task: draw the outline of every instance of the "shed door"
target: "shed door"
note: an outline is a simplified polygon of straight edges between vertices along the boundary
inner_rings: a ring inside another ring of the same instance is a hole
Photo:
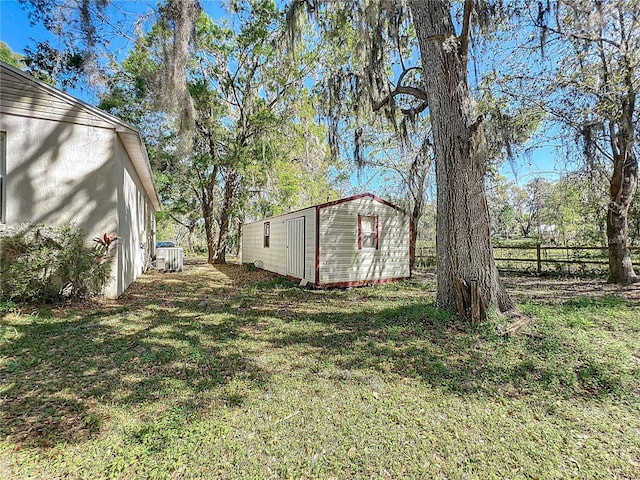
[[[305,237],[305,217],[299,217],[287,221],[287,275],[300,279],[304,278]]]

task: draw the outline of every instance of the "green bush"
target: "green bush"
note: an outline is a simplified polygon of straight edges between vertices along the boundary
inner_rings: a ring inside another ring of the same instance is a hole
[[[251,272],[256,271],[257,269],[256,265],[253,263],[243,263],[244,268],[248,271]]]
[[[55,228],[39,225],[31,228],[21,228],[17,230],[0,232],[0,301],[38,302],[50,302],[67,298],[80,298],[90,296],[101,292],[109,276],[111,263],[111,248],[115,243],[115,235],[94,239],[94,246],[87,246],[85,242],[85,233],[74,225]],[[105,245],[105,239],[111,240]]]

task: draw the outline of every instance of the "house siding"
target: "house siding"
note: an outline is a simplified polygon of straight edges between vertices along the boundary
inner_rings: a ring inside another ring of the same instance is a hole
[[[116,230],[116,192],[113,187],[116,175],[116,167],[110,160],[113,154],[112,145],[113,132],[100,128],[62,123],[33,118],[11,116],[3,114],[0,129],[6,132],[6,224],[15,226],[25,223],[57,226],[73,223],[93,235]]]
[[[7,114],[32,118],[107,128],[114,127],[111,123],[100,116],[88,111],[76,102],[67,99],[62,95],[58,96],[52,87],[48,88],[40,85],[34,88],[34,83],[25,82],[24,76],[8,69],[2,69],[2,91],[0,95],[0,111]]]
[[[274,217],[267,218],[262,221],[244,224],[242,228],[242,263],[254,263],[260,268],[283,275],[287,275],[287,220],[304,217],[305,229],[304,279],[312,283],[315,279],[315,207]],[[270,247],[264,247],[263,236],[265,222],[270,222]]]
[[[49,226],[76,225],[86,232],[87,240],[105,233],[117,233],[120,239],[112,270],[112,278],[104,289],[107,297],[117,297],[142,272],[148,251],[153,253],[155,242],[155,213],[159,205],[143,146],[136,130],[122,124],[118,120],[1,63],[0,64],[0,131],[6,132],[6,181],[5,224],[10,227],[25,224],[45,224]],[[143,166],[144,185],[138,174]]]
[[[319,208],[319,284],[344,284],[379,281],[410,277],[409,264],[409,218],[397,209],[370,196],[363,197]],[[373,215],[378,217],[378,249],[370,248],[358,249],[358,215]]]
[[[117,249],[117,276],[110,288],[107,296],[118,297],[137,277],[143,273],[147,258],[153,256],[155,249],[155,215],[150,200],[146,195],[121,142],[116,138],[116,148],[120,165],[121,176],[117,184],[118,200],[118,223],[117,232],[119,239]]]

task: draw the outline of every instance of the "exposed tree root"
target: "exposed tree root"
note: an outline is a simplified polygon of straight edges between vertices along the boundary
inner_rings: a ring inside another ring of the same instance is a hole
[[[533,319],[534,318],[526,316],[514,308],[503,313],[508,320],[508,324],[504,327],[500,329],[500,334],[504,336],[513,336],[518,334],[526,327],[530,324]]]

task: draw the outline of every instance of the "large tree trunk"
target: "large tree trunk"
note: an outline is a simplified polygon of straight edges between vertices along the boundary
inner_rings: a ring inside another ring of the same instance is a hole
[[[220,215],[220,227],[215,257],[213,263],[216,264],[226,264],[226,254],[228,239],[230,228],[230,220],[236,191],[237,173],[232,170],[231,171],[225,181],[224,197]]]
[[[409,175],[406,182],[413,200],[411,236],[410,246],[410,273],[414,269],[416,257],[415,255],[418,233],[419,223],[423,213],[424,197],[425,196],[426,182],[431,163],[431,144],[426,138],[419,151],[414,157],[409,169]]]
[[[228,209],[225,204],[221,212],[221,216],[220,227],[217,244],[216,246],[215,257],[212,263],[217,264],[226,264],[226,252],[228,240],[229,228],[230,223],[229,221],[230,213]]]
[[[195,222],[189,224],[188,228],[187,239],[188,252],[191,254],[195,254],[195,232],[197,225]]]
[[[208,253],[208,263],[214,263],[215,255],[216,241],[214,233],[214,221],[213,223],[211,212],[207,212],[204,208],[205,217],[204,215],[205,227],[205,231]]]
[[[417,202],[413,206],[411,221],[411,228],[410,251],[410,272],[413,272],[415,266],[416,254],[416,247],[418,232],[419,223],[421,215],[421,205]]]
[[[609,282],[617,284],[629,284],[637,281],[637,277],[634,271],[627,243],[628,233],[627,215],[637,182],[638,166],[638,161],[633,151],[634,137],[633,113],[635,106],[635,96],[632,95],[623,102],[622,115],[616,136],[611,128],[614,167],[610,185],[610,198],[607,217],[607,230],[609,261]]]
[[[214,191],[216,190],[217,168],[215,166],[213,171],[209,176],[207,182],[199,187],[200,205],[205,224],[204,223],[208,254],[208,263],[212,264],[215,258],[216,244],[214,222],[213,214],[214,210]],[[201,178],[200,173],[197,178]]]
[[[458,276],[467,281],[477,281],[485,305],[504,311],[512,308],[513,304],[501,283],[494,259],[490,238],[489,215],[485,192],[485,159],[483,153],[484,138],[481,123],[472,121],[467,76],[466,38],[458,38],[455,32],[448,0],[413,0],[410,5],[420,48],[435,148],[437,195],[437,227],[436,238],[438,270],[437,303],[440,308],[456,307],[455,277]]]

